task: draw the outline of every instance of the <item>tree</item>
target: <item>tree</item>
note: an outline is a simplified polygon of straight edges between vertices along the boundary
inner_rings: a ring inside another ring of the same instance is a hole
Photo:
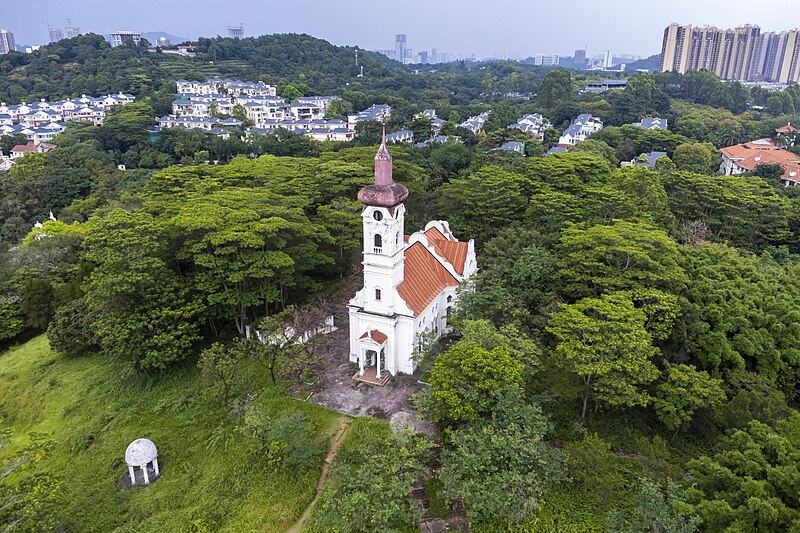
[[[268,465],[281,468],[285,471],[295,474],[313,469],[321,460],[322,451],[314,442],[316,426],[304,412],[288,409],[267,415],[256,403],[250,403],[245,410],[240,431],[257,442],[260,454]]]
[[[56,312],[47,330],[47,335],[51,348],[60,353],[70,355],[76,355],[95,348],[99,346],[100,340],[94,330],[94,317],[84,298],[78,298],[59,307]]]
[[[259,343],[254,342],[249,354],[268,369],[272,382],[276,383],[278,379],[289,380],[295,384],[300,384],[312,378],[313,370],[317,357],[317,350],[325,323],[326,315],[323,305],[309,304],[301,306],[291,306],[284,312],[263,318],[259,324],[256,333],[260,336]]]
[[[414,133],[414,140],[417,142],[423,142],[429,140],[433,135],[432,123],[431,119],[425,116],[420,116],[411,121],[409,128]]]
[[[651,399],[643,387],[658,378],[659,371],[650,360],[658,351],[652,344],[652,337],[645,328],[646,317],[643,311],[636,308],[627,294],[611,293],[598,298],[587,298],[576,303],[562,306],[561,310],[552,316],[547,331],[557,340],[553,355],[557,366],[581,379],[583,387],[582,411],[581,418],[585,418],[589,398],[613,406],[646,405]]]
[[[246,352],[240,341],[231,346],[226,346],[220,343],[216,342],[201,352],[198,362],[198,366],[207,380],[213,382],[219,382],[223,387],[224,402],[228,402],[230,392],[234,384]]]
[[[22,332],[24,326],[24,322],[21,311],[21,299],[13,293],[8,293],[4,295],[0,295],[0,341],[12,339]]]
[[[570,71],[558,69],[559,70],[550,70],[546,75],[542,81],[538,91],[537,101],[543,106],[551,109],[557,104],[572,99],[573,95],[572,87],[572,83]]]
[[[525,209],[527,201],[522,192],[522,177],[505,171],[497,167],[484,167],[467,177],[455,179],[441,187],[440,208],[453,226],[470,238],[475,238],[484,242],[488,240],[499,230],[517,220]]]
[[[320,244],[333,240],[322,227],[308,220],[295,198],[283,198],[268,190],[263,189],[230,187],[208,195],[189,199],[170,223],[183,235],[183,243],[178,254],[179,259],[191,262],[194,288],[205,300],[211,317],[232,321],[242,336],[254,308],[268,314],[270,304],[275,303],[285,307],[289,288],[308,288],[307,273],[316,267],[334,261],[319,250]]]
[[[713,171],[713,156],[714,146],[707,143],[689,143],[687,144],[682,144],[676,148],[672,160],[678,169],[701,174],[707,174]]]
[[[526,405],[512,399],[504,399],[488,420],[481,420],[448,432],[447,440],[453,444],[444,448],[443,469],[440,475],[446,495],[452,499],[463,497],[467,517],[471,522],[502,516],[517,522],[523,522],[529,514],[540,508],[549,490],[565,477],[565,453],[546,444],[543,439],[549,428],[549,424],[538,405]]]
[[[619,489],[622,482],[622,476],[616,471],[615,464],[616,459],[611,450],[611,444],[600,437],[595,433],[586,433],[582,440],[570,442],[564,446],[569,458],[568,462],[570,475],[575,484],[597,500],[604,502]]]
[[[788,238],[789,205],[786,199],[778,196],[772,186],[762,180],[739,176],[710,176],[685,172],[674,172],[663,176],[665,189],[669,199],[670,209],[679,222],[703,221],[712,239],[751,249],[759,249],[770,243],[781,244]]]
[[[616,509],[608,513],[605,520],[607,530],[620,533],[694,533],[699,530],[701,522],[697,517],[687,517],[682,514],[677,505],[684,497],[683,491],[671,481],[664,487],[644,477],[641,482],[641,489],[636,500],[636,505],[633,509],[627,510]]]
[[[757,532],[790,531],[800,523],[800,512],[796,504],[796,487],[800,480],[797,466],[800,455],[798,445],[800,433],[800,414],[794,413],[790,418],[778,421],[774,428],[757,421],[751,421],[745,429],[739,430],[722,440],[714,453],[687,462],[687,470],[693,478],[686,493],[687,504],[681,509],[702,519],[704,527],[711,531],[748,531]]]
[[[422,512],[419,502],[412,495],[412,488],[416,482],[430,477],[430,470],[426,465],[430,459],[431,441],[426,436],[403,432],[393,436],[386,423],[368,418],[357,418],[345,436],[338,456],[332,467],[329,479],[309,522],[310,530],[318,532],[337,531],[359,533],[370,533],[376,531],[399,533],[418,528]]]
[[[678,246],[664,231],[646,224],[615,220],[611,225],[600,225],[584,228],[577,226],[564,230],[558,249],[559,255],[558,263],[559,273],[564,285],[564,293],[572,297],[591,296],[613,291],[640,288],[650,288],[668,291],[678,289],[685,281],[685,277],[678,263]]]
[[[631,166],[618,169],[613,172],[609,184],[616,189],[626,194],[634,204],[638,218],[651,222],[656,226],[669,231],[675,226],[675,219],[669,208],[669,201],[661,178],[658,172],[654,172],[644,167]]]
[[[95,267],[85,283],[86,301],[95,318],[93,323],[103,350],[128,361],[133,370],[162,370],[188,355],[199,338],[197,320],[201,307],[190,298],[186,285],[168,266],[166,246],[168,242],[164,227],[149,214],[142,212],[131,213],[115,208],[101,218],[93,219],[85,240],[86,260]]]
[[[584,152],[593,155],[602,159],[608,163],[610,167],[614,168],[618,166],[619,161],[613,148],[603,141],[590,138],[570,148],[570,151],[575,152]]]
[[[680,262],[689,280],[681,295],[685,299],[684,310],[676,323],[672,339],[673,350],[687,354],[702,368],[713,372],[750,369],[763,376],[777,381],[787,393],[793,394],[800,370],[800,363],[795,356],[800,347],[800,333],[793,318],[800,312],[797,299],[800,292],[796,265],[781,266],[767,255],[753,257],[723,245],[707,244],[702,246],[684,247]]]
[[[423,391],[415,397],[418,407],[429,414],[434,421],[443,426],[451,426],[461,423],[474,421],[491,413],[498,400],[498,395],[507,391],[521,391],[523,365],[515,359],[505,350],[499,347],[489,350],[484,349],[474,342],[459,342],[446,352],[437,358],[431,371],[429,379],[431,387]]]
[[[546,248],[535,243],[542,238],[537,232],[527,231],[516,225],[498,232],[497,236],[485,243],[481,257],[481,267],[479,272],[460,293],[458,303],[459,309],[467,318],[481,318],[498,319],[503,316],[509,318],[524,312],[535,316],[551,303],[555,297],[556,273],[556,259]]]
[[[150,104],[145,101],[137,101],[116,108],[104,119],[103,128],[98,132],[105,149],[112,150],[126,151],[132,146],[143,141],[147,133],[147,129],[155,123],[155,112]]]
[[[772,426],[779,420],[785,418],[791,414],[791,410],[787,404],[785,395],[780,391],[774,381],[754,373],[746,371],[734,371],[727,374],[725,383],[726,391],[730,401],[719,408],[715,414],[718,421],[726,428],[744,429],[751,420],[756,420]]]
[[[673,365],[665,362],[663,381],[656,386],[653,402],[654,409],[661,422],[670,429],[674,430],[673,440],[677,434],[679,430],[691,421],[696,411],[701,408],[713,410],[725,401],[725,395],[722,389],[722,380],[712,378],[707,372],[697,370],[691,365]]]
[[[40,278],[32,278],[27,280],[21,293],[23,298],[21,311],[26,318],[26,324],[30,327],[42,330],[46,329],[53,314],[52,301],[54,296],[53,287],[49,280]]]

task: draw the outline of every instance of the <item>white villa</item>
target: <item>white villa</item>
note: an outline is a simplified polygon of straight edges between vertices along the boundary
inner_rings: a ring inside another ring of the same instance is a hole
[[[452,235],[447,221],[430,221],[423,230],[409,235],[404,235],[404,199],[409,195],[406,187],[392,181],[392,159],[387,148],[385,137],[375,158],[375,183],[362,189],[357,196],[362,204],[364,286],[349,303],[350,341],[350,361],[359,365],[359,370],[354,378],[381,385],[398,372],[412,374],[417,365],[412,356],[421,333],[429,330],[437,338],[448,330],[447,315],[456,302],[458,286],[477,272],[474,241],[461,242]]]

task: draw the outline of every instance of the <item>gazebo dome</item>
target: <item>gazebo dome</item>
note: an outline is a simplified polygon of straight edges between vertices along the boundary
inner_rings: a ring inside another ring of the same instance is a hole
[[[156,459],[158,454],[157,449],[154,443],[148,439],[142,438],[134,441],[127,447],[125,455],[126,464],[132,467],[139,467],[144,466]]]

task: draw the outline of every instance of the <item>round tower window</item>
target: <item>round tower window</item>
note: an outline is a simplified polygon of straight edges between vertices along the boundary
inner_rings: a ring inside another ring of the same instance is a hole
[[[383,218],[383,213],[380,211],[377,210],[373,212],[373,218],[377,221],[381,221]]]

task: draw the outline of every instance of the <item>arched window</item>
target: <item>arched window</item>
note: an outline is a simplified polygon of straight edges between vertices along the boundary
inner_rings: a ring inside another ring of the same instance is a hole
[[[375,251],[376,253],[380,253],[382,248],[382,239],[381,235],[377,234],[374,237],[374,245]]]
[[[399,246],[400,242],[400,232],[397,232],[396,235],[396,246]]]
[[[452,302],[452,295],[448,295],[447,297],[447,301],[448,303]]]

